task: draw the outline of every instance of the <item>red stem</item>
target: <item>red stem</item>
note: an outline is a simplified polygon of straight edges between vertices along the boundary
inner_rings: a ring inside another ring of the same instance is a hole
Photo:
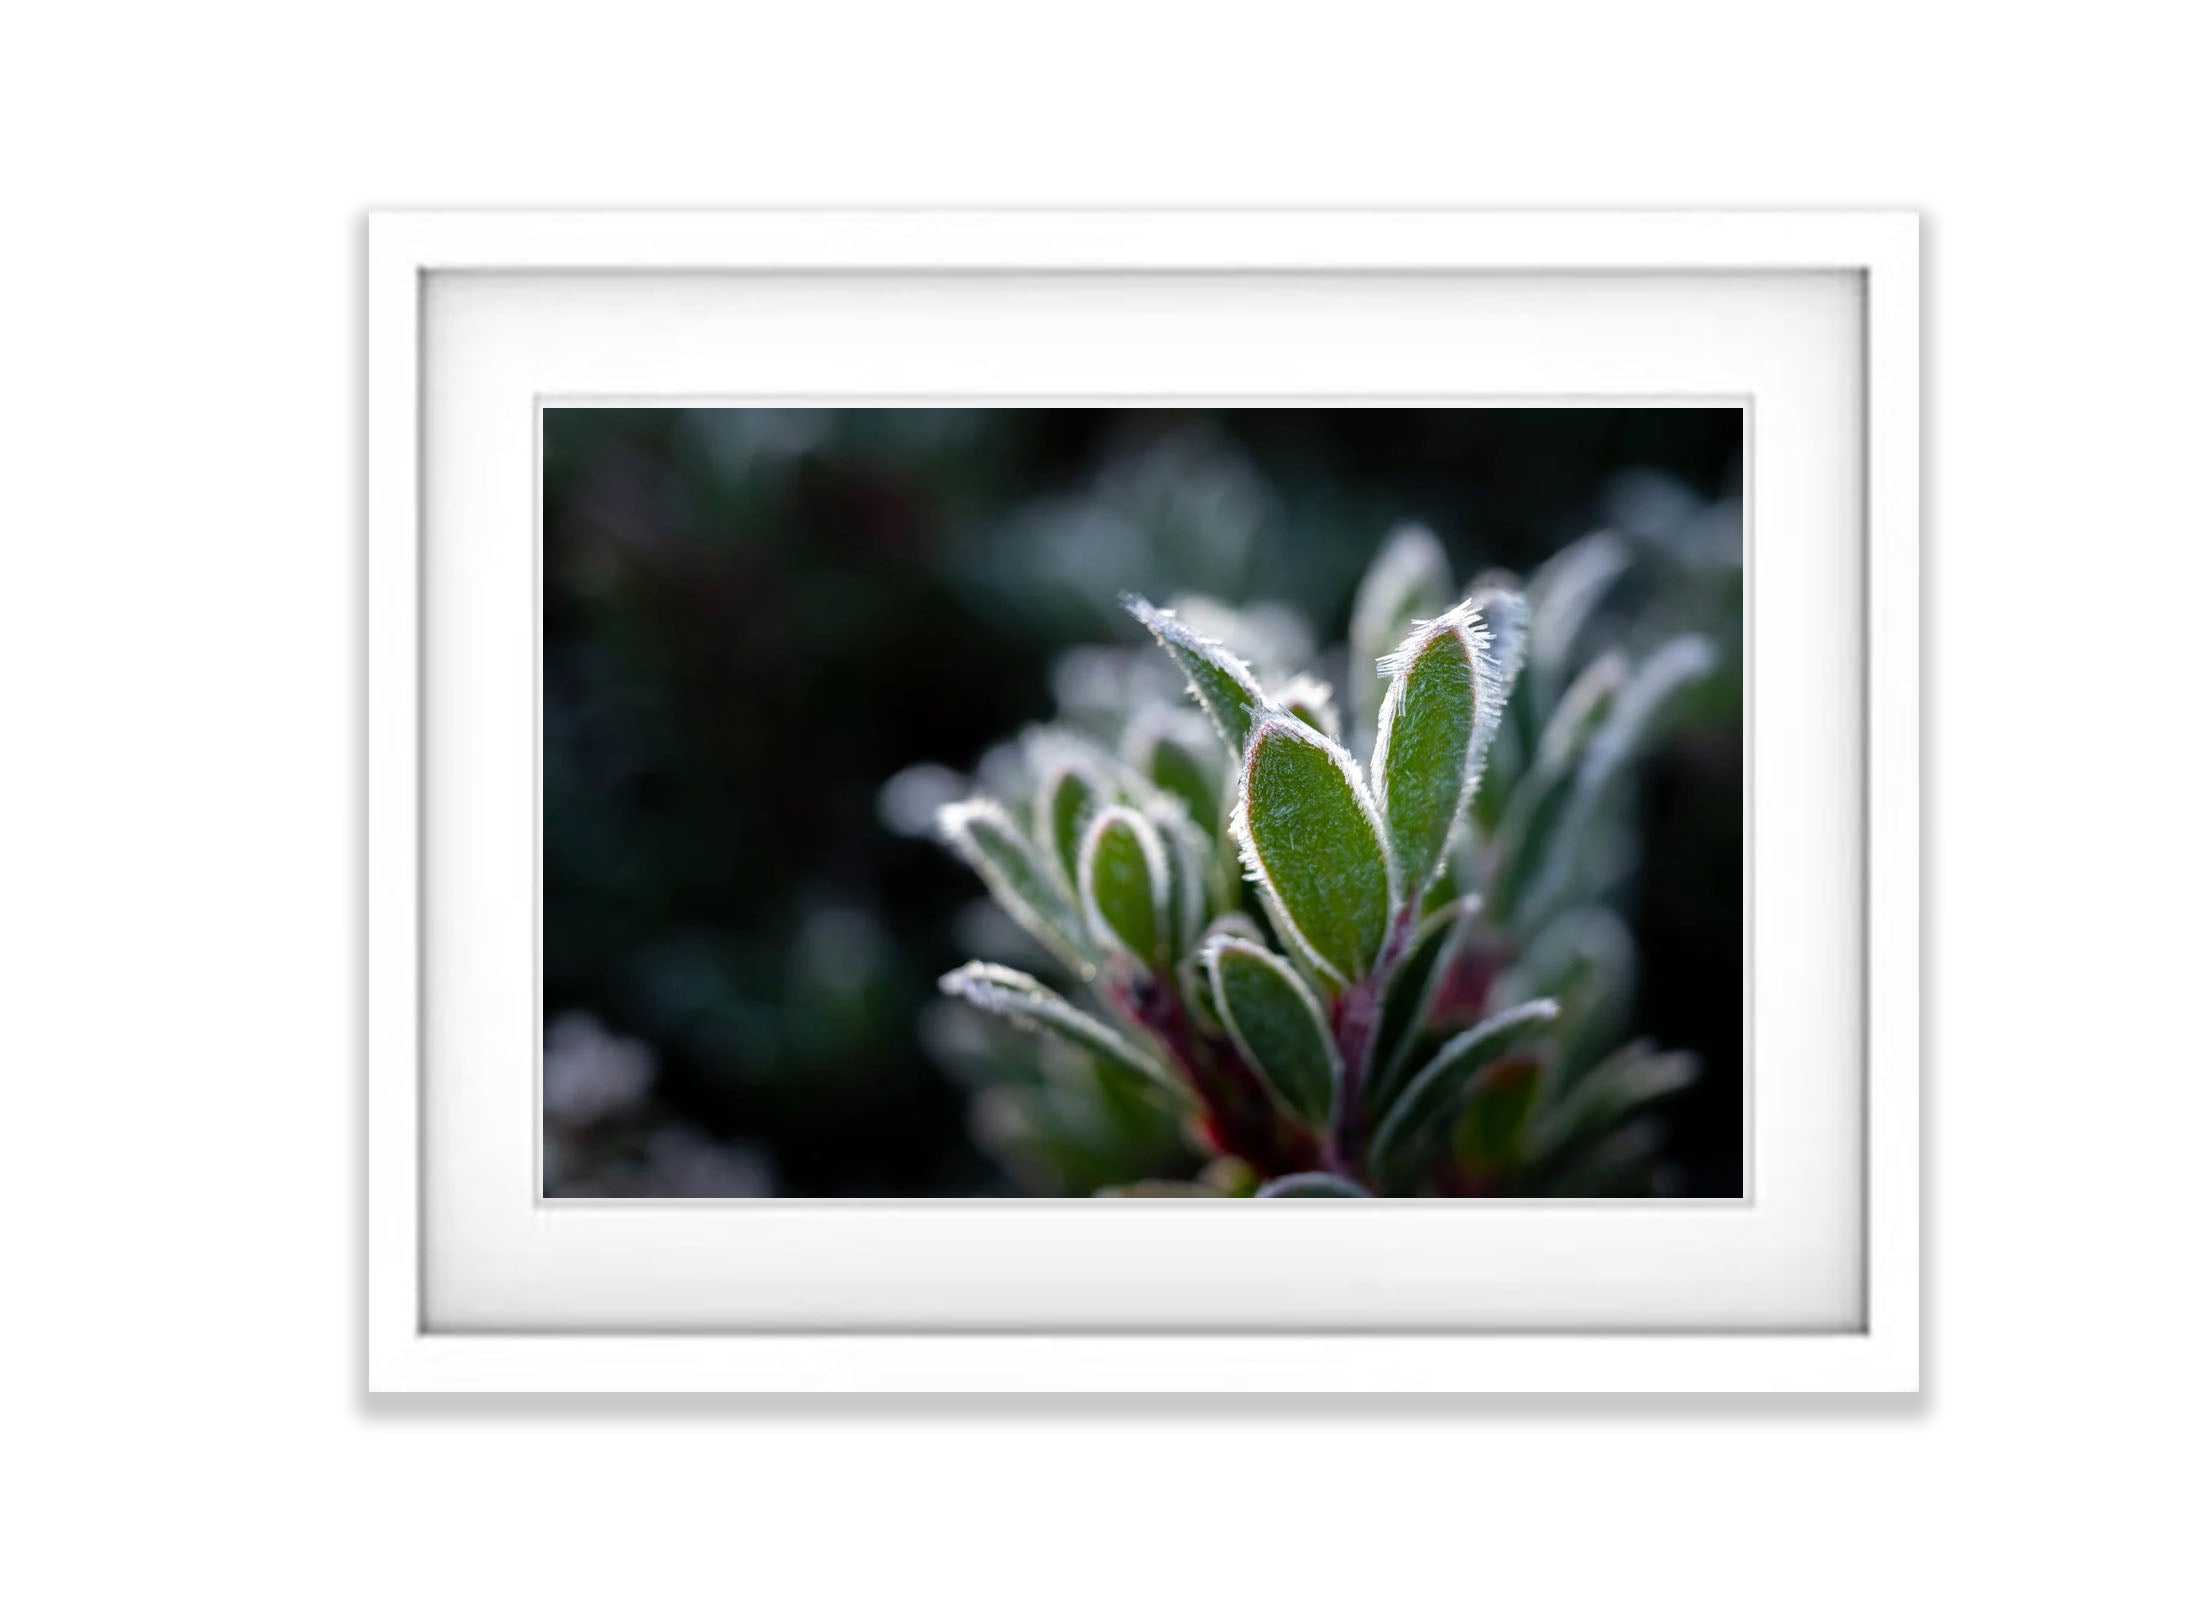
[[[1321,1142],[1314,1132],[1275,1104],[1256,1071],[1227,1043],[1208,1039],[1193,1027],[1188,1010],[1172,981],[1151,975],[1114,986],[1119,1006],[1155,1037],[1182,1069],[1203,1105],[1205,1131],[1218,1152],[1245,1160],[1263,1179],[1326,1166]]]

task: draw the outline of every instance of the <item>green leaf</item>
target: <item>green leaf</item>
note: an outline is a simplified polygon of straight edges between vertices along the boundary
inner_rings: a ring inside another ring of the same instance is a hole
[[[1140,596],[1124,595],[1123,605],[1148,629],[1185,674],[1195,698],[1206,712],[1234,756],[1242,751],[1258,716],[1266,706],[1265,697],[1249,666],[1229,650],[1185,626],[1172,611],[1156,608]]]
[[[1265,948],[1260,925],[1244,912],[1231,911],[1217,916],[1205,931],[1201,943],[1219,937],[1228,937]]]
[[[1338,1174],[1319,1171],[1309,1171],[1290,1174],[1277,1178],[1262,1186],[1257,1193],[1257,1198],[1318,1199],[1368,1198],[1368,1191]]]
[[[1078,857],[1077,883],[1087,925],[1098,939],[1154,970],[1165,969],[1171,932],[1170,869],[1165,849],[1151,822],[1128,806],[1103,807],[1087,827]]]
[[[1369,1165],[1386,1191],[1396,1192],[1417,1182],[1429,1157],[1445,1147],[1480,1073],[1558,1015],[1558,1005],[1547,999],[1537,999],[1495,1014],[1446,1043],[1409,1083],[1379,1126],[1369,1148]]]
[[[1341,1067],[1321,1004],[1289,966],[1270,952],[1246,941],[1224,938],[1208,943],[1205,960],[1218,1012],[1229,1034],[1281,1099],[1316,1127],[1326,1123]]]
[[[1246,748],[1235,827],[1247,869],[1268,893],[1270,907],[1289,930],[1278,929],[1302,948],[1327,980],[1345,986],[1371,973],[1390,927],[1395,898],[1388,845],[1375,805],[1353,759],[1340,747],[1293,717],[1269,710],[1255,728]]]
[[[1193,823],[1181,801],[1173,794],[1159,793],[1147,800],[1145,813],[1163,843],[1169,866],[1170,937],[1174,951],[1195,951],[1209,914],[1209,886],[1215,876],[1215,847],[1209,835]]]
[[[1628,676],[1627,663],[1615,653],[1601,657],[1572,682],[1547,720],[1532,764],[1516,785],[1492,837],[1486,898],[1495,919],[1510,923],[1516,908],[1551,868],[1564,825],[1572,814],[1582,758],[1592,737],[1608,718]]]
[[[1095,971],[1089,937],[1080,916],[1056,878],[998,802],[982,797],[942,807],[937,820],[943,840],[980,876],[997,902],[1028,932],[1075,973],[1088,979]]]
[[[1379,1119],[1400,1084],[1429,1012],[1441,976],[1451,965],[1480,906],[1471,898],[1448,903],[1422,919],[1386,981],[1366,1082],[1362,1091],[1362,1109],[1368,1118]]]
[[[1232,1197],[1252,1197],[1259,1186],[1258,1174],[1248,1163],[1237,1157],[1223,1156],[1210,1161],[1200,1171],[1198,1181],[1213,1190]]]
[[[1531,1150],[1532,1159],[1550,1167],[1576,1158],[1652,1103],[1688,1088],[1697,1078],[1695,1057],[1680,1052],[1661,1052],[1641,1042],[1628,1045],[1587,1071],[1572,1088],[1563,1093],[1537,1128]]]
[[[1625,1124],[1601,1140],[1555,1164],[1535,1167],[1533,1181],[1539,1192],[1573,1198],[1644,1198],[1657,1194],[1654,1160],[1662,1142],[1662,1131],[1653,1119],[1644,1118]]]
[[[1573,814],[1578,767],[1543,768],[1533,767],[1518,784],[1491,842],[1485,897],[1494,920],[1501,925],[1514,924],[1518,907],[1532,896],[1530,892],[1550,874],[1566,820]]]
[[[1566,901],[1588,853],[1586,848],[1615,793],[1617,781],[1649,748],[1669,709],[1687,689],[1711,674],[1718,662],[1715,647],[1702,635],[1686,634],[1667,641],[1632,672],[1586,738],[1578,759],[1571,767],[1538,767],[1523,785],[1519,801],[1532,804],[1521,839],[1510,848],[1522,858],[1520,867],[1505,866],[1506,894],[1492,893],[1490,902],[1524,932],[1537,928]]]
[[[1093,1199],[1170,1200],[1215,1200],[1229,1197],[1204,1182],[1190,1180],[1142,1179],[1128,1183],[1102,1186],[1094,1191]]]
[[[1104,777],[1093,763],[1081,760],[1065,750],[1050,750],[1042,757],[1033,803],[1035,830],[1050,844],[1062,884],[1074,886],[1079,847],[1091,817],[1112,797]]]
[[[1545,1075],[1534,1060],[1516,1057],[1493,1062],[1476,1075],[1463,1107],[1453,1138],[1453,1154],[1469,1180],[1487,1185],[1518,1166]]]
[[[1386,820],[1397,859],[1401,890],[1410,903],[1440,868],[1476,783],[1501,710],[1501,691],[1488,658],[1489,638],[1479,611],[1470,600],[1417,627],[1379,667],[1391,684],[1381,706],[1372,766],[1376,798]]]
[[[1031,1029],[1052,1033],[1116,1068],[1126,1069],[1166,1091],[1174,1100],[1189,1101],[1189,1094],[1178,1078],[1149,1054],[1107,1024],[1076,1008],[1060,995],[1027,974],[996,964],[972,961],[942,976],[938,984],[944,993]]]
[[[1620,769],[1645,751],[1669,708],[1688,688],[1710,676],[1717,666],[1717,649],[1706,636],[1686,633],[1666,641],[1637,667],[1586,744],[1581,758],[1582,788],[1598,794]]]
[[[1329,684],[1308,674],[1298,674],[1274,697],[1278,706],[1331,739],[1341,741],[1342,733],[1333,699],[1333,692]]]
[[[1628,568],[1631,558],[1625,542],[1613,532],[1600,532],[1579,538],[1542,564],[1531,583],[1529,597],[1536,620],[1535,636],[1529,647],[1528,664],[1536,680],[1538,712],[1556,701],[1589,621],[1607,593]]]
[[[1629,676],[1627,659],[1620,653],[1612,650],[1598,657],[1569,684],[1544,726],[1534,755],[1537,766],[1555,768],[1577,763],[1594,735],[1608,717]]]
[[[1558,999],[1563,1015],[1553,1034],[1559,1056],[1553,1080],[1562,1089],[1589,1064],[1603,1059],[1618,1041],[1631,1013],[1637,960],[1633,937],[1625,921],[1605,906],[1585,903],[1557,914],[1531,941],[1491,988],[1491,1003],[1499,1007],[1540,994]]]
[[[1356,594],[1350,629],[1353,707],[1359,749],[1366,750],[1373,740],[1384,688],[1377,665],[1419,619],[1436,615],[1452,603],[1456,592],[1447,557],[1433,533],[1422,525],[1404,525],[1392,533],[1368,569]]]
[[[1148,707],[1132,721],[1124,736],[1124,756],[1128,764],[1162,792],[1178,796],[1190,817],[1211,839],[1220,839],[1223,814],[1224,771],[1215,754],[1213,729],[1195,713],[1176,707]]]
[[[1192,953],[1181,961],[1178,969],[1181,996],[1200,1023],[1216,1033],[1227,1032],[1215,1010],[1211,983],[1203,963],[1202,954],[1208,942],[1221,937],[1234,938],[1261,948],[1266,948],[1264,930],[1250,916],[1235,910],[1218,914],[1189,947]]]

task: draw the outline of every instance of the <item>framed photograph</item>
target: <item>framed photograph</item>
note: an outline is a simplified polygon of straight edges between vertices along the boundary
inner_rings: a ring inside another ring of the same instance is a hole
[[[1055,213],[379,214],[369,224],[369,1386],[376,1390],[1901,1391],[1920,1384],[1918,889],[1918,225],[1909,214]]]

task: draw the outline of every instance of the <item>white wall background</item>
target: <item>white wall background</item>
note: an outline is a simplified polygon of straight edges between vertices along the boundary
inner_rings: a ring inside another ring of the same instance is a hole
[[[0,911],[7,1268],[4,1587],[13,1593],[886,1593],[930,1585],[1036,1595],[1439,1589],[1498,1594],[2166,1593],[2190,1582],[2194,1172],[2200,1153],[2190,655],[2195,563],[2190,50],[2169,38],[2172,9],[2103,2],[2071,14],[1905,4],[1279,8],[927,6],[459,6],[42,8],[10,19],[0,107],[9,243],[1,254]],[[1928,1395],[1918,1403],[1532,1401],[1493,1403],[364,1403],[357,1355],[359,215],[369,205],[815,203],[1914,204],[1928,218]]]

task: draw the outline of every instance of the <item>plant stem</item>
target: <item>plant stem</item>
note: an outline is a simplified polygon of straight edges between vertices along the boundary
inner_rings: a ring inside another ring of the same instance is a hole
[[[1120,1006],[1161,1043],[1189,1080],[1205,1108],[1207,1132],[1221,1153],[1240,1157],[1264,1177],[1275,1177],[1324,1165],[1319,1140],[1311,1130],[1275,1107],[1255,1070],[1233,1048],[1205,1039],[1192,1024],[1189,1011],[1173,983],[1150,973],[1115,991]]]
[[[1372,1064],[1370,1058],[1379,1029],[1382,997],[1394,968],[1405,953],[1416,918],[1417,904],[1410,904],[1400,910],[1369,974],[1338,996],[1331,1018],[1343,1069],[1331,1133],[1332,1169],[1358,1182],[1362,1178],[1357,1166],[1369,1130],[1362,1128],[1362,1101]]]

